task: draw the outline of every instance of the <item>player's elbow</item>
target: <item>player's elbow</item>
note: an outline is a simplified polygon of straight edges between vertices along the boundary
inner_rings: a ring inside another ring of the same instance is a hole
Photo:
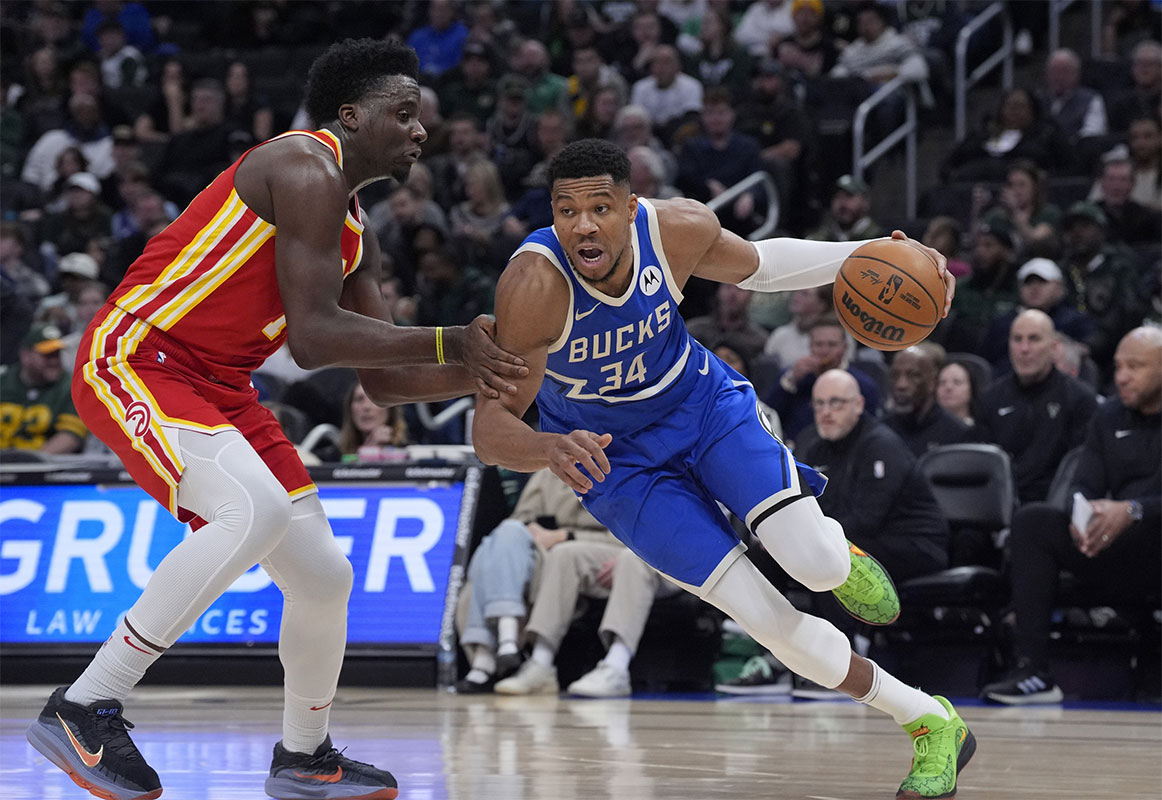
[[[312,340],[310,336],[288,334],[287,345],[293,359],[298,366],[305,370],[313,370],[322,368],[331,365],[318,342]]]

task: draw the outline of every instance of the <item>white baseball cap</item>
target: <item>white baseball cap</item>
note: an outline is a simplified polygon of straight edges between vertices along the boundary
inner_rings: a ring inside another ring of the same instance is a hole
[[[1018,283],[1022,283],[1030,276],[1036,276],[1046,281],[1063,281],[1063,273],[1057,264],[1052,260],[1040,257],[1029,260],[1019,269],[1017,275]]]

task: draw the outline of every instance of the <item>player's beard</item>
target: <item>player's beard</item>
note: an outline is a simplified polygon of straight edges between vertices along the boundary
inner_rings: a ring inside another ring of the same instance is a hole
[[[584,281],[595,287],[599,284],[604,282],[614,275],[618,268],[622,257],[624,255],[625,247],[623,247],[614,260],[609,271],[599,278],[593,279],[586,277],[581,271],[577,269],[575,263],[573,262],[570,254],[566,253],[566,256],[575,273]]]

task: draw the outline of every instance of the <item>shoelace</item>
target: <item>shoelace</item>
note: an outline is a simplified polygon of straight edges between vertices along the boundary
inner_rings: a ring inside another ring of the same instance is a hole
[[[939,761],[940,747],[930,747],[930,742],[933,742],[933,737],[947,737],[956,729],[952,726],[946,726],[945,728],[922,735],[914,740],[915,765],[913,771],[925,775],[939,773],[943,771],[946,765]]]
[[[135,726],[120,714],[110,716],[98,716],[96,722],[97,733],[104,746],[118,756],[128,761],[141,760],[141,755],[129,736],[127,732]],[[110,738],[105,740],[106,735]]]
[[[849,577],[848,582],[839,588],[845,595],[850,596],[859,595],[863,596],[869,594],[875,595],[875,591],[879,585],[866,570],[860,570],[856,574],[853,566],[853,572]]]
[[[333,747],[321,755],[311,757],[303,764],[303,768],[311,771],[332,772],[336,767],[341,766],[349,767],[354,766],[375,768],[372,765],[357,761],[343,755],[346,748],[340,750]]]
[[[744,665],[739,676],[740,679],[747,679],[760,672],[764,678],[770,678],[773,672],[769,664],[762,655],[757,655],[750,658]]]

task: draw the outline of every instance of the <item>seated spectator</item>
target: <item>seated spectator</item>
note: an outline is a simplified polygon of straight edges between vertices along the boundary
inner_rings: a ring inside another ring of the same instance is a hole
[[[995,316],[1011,310],[1017,306],[1016,267],[1013,257],[1012,233],[1005,219],[997,218],[980,223],[975,233],[971,259],[972,272],[958,280],[952,309],[955,314],[945,348],[951,351],[974,351],[982,335]]]
[[[864,401],[854,376],[842,370],[829,370],[821,375],[811,390],[815,424],[795,447],[795,459],[818,470],[828,477],[827,490],[817,499],[824,514],[840,524],[847,539],[856,546],[875,555],[895,581],[910,580],[948,567],[949,528],[915,457],[891,429],[864,412]],[[811,595],[814,609],[851,637],[867,628],[846,613],[830,595]]]
[[[548,188],[548,168],[551,161],[573,138],[571,115],[557,107],[545,111],[538,116],[535,123],[535,132],[536,154],[539,158],[525,179],[526,186]]]
[[[525,188],[524,180],[536,162],[535,118],[527,109],[528,81],[521,76],[509,74],[498,85],[499,99],[496,112],[488,121],[485,127],[488,143],[488,157],[500,172],[506,198],[518,198]]]
[[[356,382],[348,392],[344,402],[344,413],[339,435],[338,448],[344,460],[375,460],[377,450],[384,448],[403,448],[409,443],[408,427],[401,406],[381,407],[370,400],[360,383]],[[362,453],[364,447],[370,449]]]
[[[448,148],[448,132],[444,115],[442,113],[438,95],[432,87],[426,86],[420,86],[420,103],[419,118],[422,125],[428,133],[428,138],[423,144],[423,152],[425,161],[446,152]]]
[[[231,128],[248,132],[256,144],[270,139],[274,132],[274,121],[273,110],[268,99],[254,91],[248,67],[242,61],[234,61],[227,68],[224,84],[226,95],[226,106],[225,117]]]
[[[163,63],[157,94],[143,113],[133,121],[134,131],[137,138],[143,142],[164,141],[186,129],[190,100],[188,84],[182,62],[176,58],[169,58]]]
[[[82,172],[74,175],[67,180],[65,195],[66,207],[62,212],[45,217],[41,225],[41,240],[52,247],[56,253],[86,252],[92,240],[111,236],[112,213],[100,201],[101,186],[99,180],[91,173]]]
[[[472,670],[457,685],[458,693],[485,693],[520,667],[506,693],[521,694],[559,691],[553,659],[580,596],[609,597],[600,630],[608,651],[605,661],[582,680],[604,690],[601,696],[629,695],[628,665],[642,633],[654,595],[676,589],[625,548],[577,502],[575,494],[546,468],[531,476],[511,517],[484,538],[472,556],[458,606],[457,628]],[[527,618],[526,638],[536,638],[533,658],[521,665],[520,645],[521,621]],[[533,597],[531,617],[528,599]]]
[[[754,173],[763,171],[758,142],[753,138],[736,130],[732,95],[727,89],[713,88],[706,93],[701,116],[703,134],[686,139],[679,155],[679,173],[675,184],[686,196],[704,202],[711,200]],[[738,195],[731,205],[718,211],[723,227],[743,236],[755,228],[755,217],[758,211],[757,189]]]
[[[1067,303],[1063,274],[1055,262],[1044,258],[1034,258],[1025,263],[1017,272],[1020,306],[994,318],[987,329],[976,352],[993,364],[995,375],[1007,374],[1011,367],[1009,360],[1009,329],[1021,309],[1037,309],[1046,313],[1053,321],[1056,331],[1080,342],[1088,341],[1095,330],[1094,320]]]
[[[875,238],[885,235],[882,228],[870,215],[869,187],[866,182],[851,175],[844,175],[837,180],[830,204],[830,213],[818,228],[808,234],[807,238],[819,241],[852,241]]]
[[[103,85],[110,89],[118,89],[124,87],[135,87],[144,85],[147,77],[147,71],[144,57],[140,50],[127,42],[125,30],[116,21],[106,21],[97,28],[98,48],[97,52]]]
[[[764,343],[763,354],[776,358],[778,364],[785,367],[798,361],[810,353],[810,330],[816,321],[833,310],[831,285],[826,286],[796,290],[791,294],[790,303],[791,321],[775,329]],[[854,342],[852,341],[847,355],[849,359],[854,357]]]
[[[466,200],[452,208],[449,218],[452,233],[470,263],[490,274],[499,275],[512,251],[502,245],[498,247],[498,237],[502,229],[502,224],[510,208],[506,200],[497,167],[491,161],[478,161],[469,166],[464,179]]]
[[[1087,374],[1082,374],[1087,365],[1092,366],[1092,360],[1088,359],[1083,345],[1065,334],[1057,332],[1054,356],[1055,367],[1064,374],[1082,382],[1096,393],[1099,387],[1097,385],[1098,375],[1095,367]]]
[[[81,340],[87,327],[105,303],[110,293],[108,287],[102,282],[95,280],[83,280],[75,292],[75,296],[70,300],[67,308],[72,327],[69,333],[61,337],[64,345],[61,351],[62,367],[71,374],[75,366]]]
[[[618,48],[617,52],[621,53],[622,57],[614,59],[619,70],[630,85],[650,75],[652,62],[659,49],[666,43],[663,32],[661,19],[656,12],[646,9],[641,9],[634,14],[629,25],[629,38],[624,48]]]
[[[1090,355],[1100,365],[1111,365],[1116,344],[1124,334],[1139,322],[1139,301],[1136,294],[1138,280],[1136,267],[1125,252],[1107,242],[1107,221],[1103,212],[1092,203],[1079,202],[1070,207],[1064,221],[1066,252],[1061,265],[1066,277],[1067,301],[1096,322],[1095,331],[1082,342],[1089,347]]]
[[[812,421],[811,391],[818,376],[831,369],[843,369],[849,372],[857,382],[867,411],[871,416],[879,416],[880,393],[876,381],[848,361],[849,337],[836,317],[826,314],[815,321],[809,330],[809,353],[784,369],[777,383],[766,402],[778,413],[788,440],[793,441]]]
[[[961,257],[962,249],[963,228],[957,220],[948,216],[937,216],[930,221],[922,237],[922,243],[936,250],[946,257],[948,271],[958,279],[971,273],[971,265]]]
[[[1081,86],[1081,60],[1073,50],[1062,48],[1050,54],[1046,64],[1046,88],[1041,93],[1039,99],[1043,107],[1065,135],[1074,143],[1083,138],[1105,135],[1108,130],[1105,104],[1101,94],[1090,88]]]
[[[628,88],[624,79],[614,67],[606,64],[597,48],[592,45],[578,48],[572,54],[572,75],[568,78],[567,91],[567,100],[578,123],[589,111],[598,90],[611,87],[617,92],[622,106],[628,96]]]
[[[111,230],[114,240],[126,239],[143,232],[142,221],[135,210],[140,199],[149,194],[156,194],[150,185],[148,171],[143,163],[133,162],[124,167],[116,176],[118,194],[122,207],[114,213],[111,219]],[[167,200],[161,199],[165,216],[171,221],[177,217],[180,211],[175,204]]]
[[[970,427],[936,402],[938,368],[943,355],[935,345],[920,344],[898,352],[892,361],[890,372],[891,389],[890,400],[884,420],[885,425],[897,434],[916,457],[942,445],[961,443],[973,439]]]
[[[1013,161],[1024,159],[1031,161],[1041,169],[1056,173],[1073,167],[1074,155],[1072,146],[1053,122],[1043,118],[1039,104],[1026,89],[1018,87],[1009,90],[1004,94],[996,114],[982,129],[968,134],[946,157],[941,173],[945,182],[974,181],[1001,181]]]
[[[474,267],[466,265],[463,258],[453,246],[449,244],[422,255],[419,261],[419,294],[417,324],[425,326],[450,326],[467,324],[480,314],[492,313],[495,290],[493,281]]]
[[[1131,198],[1156,212],[1162,209],[1162,122],[1157,115],[1150,117],[1142,117],[1131,122],[1129,130],[1129,154],[1134,170],[1134,187],[1131,193]]]
[[[792,2],[788,0],[759,0],[749,4],[735,26],[735,40],[749,51],[754,58],[761,58],[773,55],[773,46],[794,32],[795,28],[792,18]]]
[[[823,27],[824,10],[822,0],[794,0],[791,4],[794,31],[777,44],[775,52],[780,63],[798,78],[815,79],[829,74],[838,61],[840,51],[832,37]]]
[[[548,51],[544,44],[534,39],[526,39],[519,47],[515,56],[514,69],[528,80],[529,88],[527,101],[529,112],[539,114],[550,109],[565,110],[568,104],[568,79],[550,71],[550,59]]]
[[[482,125],[495,113],[497,104],[497,80],[492,74],[492,64],[488,47],[481,41],[468,41],[464,44],[462,60],[442,77],[439,94],[444,111],[451,117],[464,112],[473,115]]]
[[[113,172],[112,143],[111,131],[101,115],[98,99],[92,94],[74,94],[68,100],[68,120],[64,127],[47,131],[37,140],[27,154],[21,174],[21,180],[39,187],[42,191],[50,192],[58,176],[55,167],[59,154],[68,147],[77,147],[83,153],[90,172],[100,180]]]
[[[27,306],[28,322],[31,322],[32,313],[38,303],[51,292],[51,286],[47,278],[39,271],[30,266],[25,257],[29,247],[29,237],[23,225],[13,221],[0,221],[0,273],[3,277],[6,295],[11,292],[13,298],[18,297],[22,301],[13,305],[13,310]],[[15,346],[28,327],[26,323],[23,327],[15,330],[17,335],[13,338],[5,337],[5,346]],[[2,363],[12,363],[10,359]]]
[[[62,257],[57,266],[57,281],[60,291],[43,299],[36,310],[37,321],[51,323],[66,332],[71,333],[77,331],[77,323],[72,313],[74,304],[78,301],[80,291],[83,286],[96,280],[99,274],[99,264],[86,253],[73,252]],[[72,364],[66,364],[66,369],[71,369]]]
[[[617,88],[610,85],[598,89],[594,94],[585,112],[576,122],[576,138],[595,138],[612,140],[615,134],[614,125],[618,114],[624,106],[625,94]]]
[[[665,168],[665,181],[672,184],[678,173],[677,161],[673,153],[664,146],[652,132],[652,118],[645,108],[635,105],[627,105],[618,112],[614,122],[614,134],[613,141],[622,149],[628,153],[633,147],[640,146],[649,147],[662,162]]]
[[[395,187],[386,200],[373,206],[367,213],[367,218],[378,237],[382,252],[391,256],[395,261],[396,276],[401,277],[408,291],[412,287],[418,267],[418,255],[412,247],[414,236],[422,228],[430,228],[436,231],[441,244],[449,237],[448,221],[441,208],[435,204],[422,203],[419,195],[413,187],[406,184]]]
[[[1151,38],[1156,30],[1162,29],[1162,11],[1152,4],[1143,0],[1114,0],[1110,8],[1103,8],[1105,20],[1102,29],[1102,56],[1108,58],[1116,58],[1130,50],[1142,41]]]
[[[444,153],[434,156],[427,164],[432,173],[436,201],[445,212],[464,200],[463,179],[469,165],[485,158],[483,127],[475,117],[465,111],[450,116],[446,125],[448,132],[448,150]]]
[[[428,24],[415,28],[407,38],[407,44],[415,50],[418,56],[421,74],[435,80],[461,62],[462,48],[468,36],[468,28],[457,16],[457,6],[450,0],[432,0],[428,5]]]
[[[203,79],[194,84],[191,94],[191,114],[186,129],[172,136],[169,141],[160,167],[161,185],[167,195],[180,205],[185,205],[230,164],[228,136],[233,129],[226,119],[225,112],[226,95],[221,83],[212,79]]]
[[[1060,229],[1062,212],[1056,205],[1046,202],[1044,195],[1044,173],[1030,161],[1021,160],[1012,163],[1007,170],[1004,184],[996,204],[984,212],[983,217],[988,220],[1003,219],[1012,232],[1014,248],[1019,259],[1037,256],[1055,257],[1060,251]]]
[[[1159,415],[1162,410],[1162,332],[1155,328],[1135,328],[1120,341],[1115,355],[1118,399],[1104,402],[1090,422],[1069,494],[1080,493],[1092,508],[1092,516],[1082,530],[1074,524],[1077,512],[1038,502],[1021,507],[1012,520],[1010,581],[1015,618],[1014,647],[1016,663],[1010,675],[983,688],[981,699],[1012,705],[1061,702],[1064,695],[1049,671],[1050,620],[1058,595],[1061,570],[1069,571],[1079,584],[1099,594],[1109,604],[1140,604],[1144,598],[1157,598],[1162,590],[1158,568],[1162,501],[1162,447],[1159,436]]]
[[[70,378],[63,368],[61,351],[65,345],[60,329],[53,325],[40,323],[32,326],[20,342],[19,365],[5,366],[0,373],[0,401],[4,408],[4,418],[0,430],[0,450],[11,448],[36,451],[46,454],[76,453],[82,449],[87,431],[77,414],[71,397]]]
[[[61,213],[67,209],[67,192],[69,179],[78,173],[87,172],[88,163],[79,147],[70,146],[61,151],[55,162],[56,178],[50,191],[44,196],[42,209],[32,209],[24,211],[20,216],[24,221],[33,222],[43,218],[45,214]]]
[[[47,131],[62,127],[65,123],[66,87],[58,53],[53,47],[43,46],[32,51],[25,60],[23,78],[18,87],[13,86],[6,98],[7,103],[13,103],[18,114],[13,120],[20,120],[24,127],[22,142],[34,141]],[[21,90],[17,96],[16,88]]]
[[[745,94],[739,107],[737,127],[739,131],[752,137],[758,142],[763,163],[774,179],[779,192],[781,216],[797,221],[802,217],[793,201],[806,179],[805,155],[812,136],[811,123],[798,100],[790,90],[789,80],[781,63],[769,58],[758,61],[750,83],[749,93]]]
[[[936,395],[937,403],[948,413],[968,426],[973,427],[979,414],[978,407],[979,388],[974,377],[974,373],[961,362],[951,359],[941,367],[938,374]]]
[[[176,207],[152,189],[147,189],[133,200],[131,210],[131,222],[135,232],[115,240],[114,245],[101,264],[100,278],[108,284],[114,286],[118,285],[130,266],[143,252],[148,241],[164,229],[177,215]]]
[[[707,349],[712,349],[723,339],[729,336],[745,359],[752,360],[762,353],[768,333],[749,320],[748,307],[753,293],[728,283],[720,283],[717,288],[714,312],[710,315],[692,318],[685,323],[689,333]]]
[[[892,27],[888,9],[882,3],[864,2],[857,7],[857,22],[858,37],[842,50],[837,63],[830,73],[833,78],[860,77],[872,85],[873,89],[897,77],[903,77],[907,82],[918,83],[927,81],[928,67],[921,53],[911,41]]]
[[[1116,156],[1103,158],[1100,176],[1090,196],[1107,219],[1109,240],[1114,243],[1123,243],[1131,246],[1157,244],[1162,238],[1162,218],[1157,207],[1150,208],[1133,199],[1134,179],[1133,163],[1126,157]]]
[[[748,89],[751,72],[751,59],[748,51],[734,40],[728,18],[718,10],[708,9],[702,21],[701,29],[697,38],[693,40],[691,49],[685,52],[684,59],[685,72],[697,78],[706,88],[719,87],[728,89],[737,97]]]
[[[1148,39],[1137,44],[1132,51],[1130,61],[1133,86],[1122,91],[1112,102],[1109,115],[1110,130],[1118,133],[1128,131],[1133,121],[1145,117],[1157,118],[1162,97],[1162,43]]]
[[[668,141],[673,132],[685,122],[693,120],[703,107],[703,86],[697,79],[680,71],[680,62],[676,49],[668,45],[660,45],[655,50],[651,60],[650,75],[634,82],[630,95],[630,103],[644,108],[649,114],[656,134],[664,141]]]
[[[1060,372],[1054,367],[1056,338],[1052,320],[1042,311],[1031,309],[1019,313],[1011,327],[1009,343],[1013,374],[996,379],[982,394],[977,422],[980,440],[998,445],[1010,454],[1017,498],[1021,504],[1044,500],[1057,466],[1068,451],[1081,442],[1087,425],[1097,405],[1094,391]]]

